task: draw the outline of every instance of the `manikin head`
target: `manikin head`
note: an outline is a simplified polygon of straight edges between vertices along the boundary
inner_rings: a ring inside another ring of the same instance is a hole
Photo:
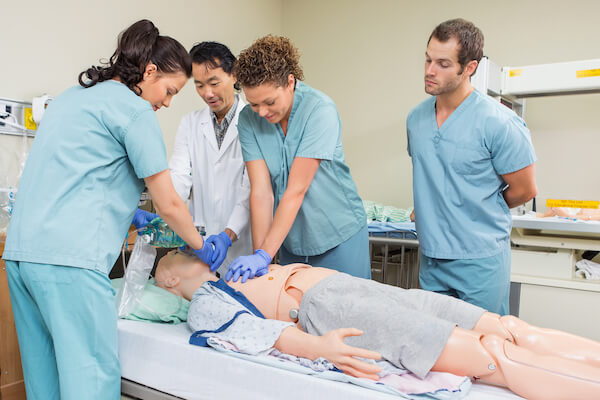
[[[284,37],[268,35],[255,41],[250,47],[240,53],[239,57],[234,69],[234,73],[243,90],[252,110],[271,123],[275,124],[288,119],[292,108],[296,81],[304,79],[302,69],[299,63],[299,52],[289,39]]]
[[[155,273],[156,286],[160,287],[174,294],[185,298],[191,300],[193,293],[197,289],[205,282],[210,280],[217,281],[215,273],[211,272],[209,266],[198,259],[195,255],[186,253],[178,250],[173,250],[161,258],[158,263]]]
[[[482,32],[470,22],[463,19],[453,19],[442,23],[435,28],[429,38],[426,52],[425,71],[425,90],[428,94],[437,96],[451,93],[464,85],[470,85],[470,77],[474,74],[483,55],[483,48],[484,40]]]
[[[190,55],[192,60],[192,73],[197,93],[199,94],[208,106],[217,116],[219,120],[223,119],[234,103],[235,99],[235,90],[240,88],[233,74],[233,70],[236,59],[227,46],[216,42],[203,42],[195,45],[190,51]]]

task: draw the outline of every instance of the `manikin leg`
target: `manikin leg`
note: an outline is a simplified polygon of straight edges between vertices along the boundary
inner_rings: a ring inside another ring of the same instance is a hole
[[[432,370],[476,377],[483,381],[507,387],[517,394],[528,399],[552,400],[567,399],[600,399],[600,369],[585,363],[550,355],[542,355],[518,346],[502,337],[492,334],[486,335],[456,327]]]
[[[515,316],[505,316],[501,317],[497,314],[486,312],[472,330],[485,334],[495,334],[507,339],[520,347],[526,348],[538,354],[551,355],[587,363],[600,369],[600,343],[593,340],[556,330],[537,327],[529,324]]]

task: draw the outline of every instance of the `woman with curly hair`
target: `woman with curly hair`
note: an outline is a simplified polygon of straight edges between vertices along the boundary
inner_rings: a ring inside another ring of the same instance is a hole
[[[191,75],[191,60],[185,48],[173,38],[162,36],[151,21],[140,20],[121,33],[116,51],[104,65],[91,67],[79,75],[80,84],[65,91],[50,103],[36,136],[22,176],[4,251],[8,281],[20,348],[28,399],[120,399],[120,369],[118,355],[117,320],[113,291],[107,274],[115,262],[145,185],[164,220],[192,247],[204,262],[212,262],[212,245],[206,246],[195,228],[185,205],[174,190],[168,167],[164,142],[155,111],[170,104],[172,97],[179,92]],[[143,224],[147,214],[136,217],[136,224]]]
[[[257,40],[240,54],[234,72],[249,104],[240,114],[238,128],[241,145],[251,184],[250,207],[253,244],[255,251],[253,255],[239,257],[230,266],[225,279],[237,281],[241,277],[243,281],[266,273],[268,265],[279,249],[280,264],[300,262],[316,266],[333,268],[362,278],[370,278],[366,216],[348,167],[345,163],[341,137],[341,124],[337,109],[333,101],[323,93],[305,84],[297,49],[288,38],[270,35]]]

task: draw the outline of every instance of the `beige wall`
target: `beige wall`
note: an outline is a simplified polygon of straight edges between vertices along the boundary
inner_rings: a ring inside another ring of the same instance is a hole
[[[402,207],[412,205],[412,184],[410,159],[406,152],[405,120],[410,109],[427,97],[423,90],[423,64],[426,41],[434,26],[447,19],[461,17],[471,20],[482,29],[486,39],[485,54],[499,65],[523,65],[600,58],[600,47],[597,40],[597,18],[600,13],[600,1],[490,1],[484,0],[436,1],[376,0],[369,2],[354,0],[284,0],[283,30],[301,49],[306,82],[330,95],[338,105],[344,127],[344,143],[347,159],[362,197]],[[600,199],[600,180],[598,176],[600,148],[600,94],[527,99],[526,120],[531,130],[538,158],[537,166],[538,200],[544,205],[546,198]]]
[[[266,33],[281,33],[282,0],[221,0],[217,2],[205,0],[107,0],[94,3],[71,0],[34,0],[26,2],[12,1],[3,3],[1,9],[0,35],[2,42],[0,57],[0,97],[31,101],[32,97],[45,93],[56,96],[69,87],[76,84],[78,74],[93,64],[98,65],[98,59],[110,57],[115,49],[119,32],[137,20],[147,18],[153,21],[162,34],[174,37],[189,49],[194,43],[205,40],[215,40],[228,44],[235,54],[251,44],[254,39]],[[157,113],[163,132],[168,154],[171,153],[177,127],[182,116],[186,113],[205,106],[195,92],[192,84],[188,83],[182,92],[174,98],[170,108],[161,110]],[[20,147],[20,139],[0,134],[0,168]]]
[[[0,73],[0,96],[27,100],[44,92],[55,95],[75,83],[78,73],[102,57],[109,57],[114,49],[118,32],[139,18],[151,18],[163,33],[178,38],[188,49],[195,41],[218,40],[228,44],[236,54],[259,36],[269,33],[285,33],[300,47],[307,82],[331,96],[338,105],[344,127],[344,144],[347,158],[362,197],[402,207],[412,205],[411,163],[406,153],[405,118],[410,109],[427,97],[423,90],[423,56],[428,35],[436,24],[446,19],[460,16],[474,21],[484,32],[486,39],[485,53],[499,65],[521,65],[598,58],[597,17],[600,13],[600,1],[567,1],[551,0],[544,2],[507,0],[503,2],[468,0],[455,1],[341,0],[223,0],[219,2],[175,0],[171,2],[152,0],[105,1],[92,12],[82,2],[63,0],[49,1],[35,0],[26,7],[18,2],[8,2],[2,6]],[[588,199],[600,199],[600,179],[591,171],[597,171],[600,138],[600,94],[528,99],[526,117],[538,155],[537,176],[541,203],[547,197]],[[169,155],[172,148],[176,128],[182,115],[203,105],[189,83],[169,108],[158,112]],[[0,134],[0,155],[4,160],[18,148],[19,140]]]

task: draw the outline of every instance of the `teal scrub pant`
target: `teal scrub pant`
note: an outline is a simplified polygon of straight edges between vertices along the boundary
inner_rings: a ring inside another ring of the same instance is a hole
[[[505,315],[509,313],[510,275],[510,246],[495,255],[490,257],[474,259],[438,259],[420,255],[420,266],[419,277],[421,289],[428,290],[452,296],[481,307],[491,312]]]
[[[118,354],[117,320],[113,289],[107,276],[96,271],[80,268],[22,262],[6,261],[9,288],[19,343],[28,400],[43,400],[120,399],[120,368]]]
[[[312,256],[306,256],[296,255],[288,251],[282,246],[279,252],[280,264],[285,265],[293,263],[302,263],[317,267],[323,267],[332,269],[358,277],[367,279],[371,279],[371,271],[369,253],[369,245],[368,228],[366,224],[364,227],[351,237],[337,246],[320,255]]]

